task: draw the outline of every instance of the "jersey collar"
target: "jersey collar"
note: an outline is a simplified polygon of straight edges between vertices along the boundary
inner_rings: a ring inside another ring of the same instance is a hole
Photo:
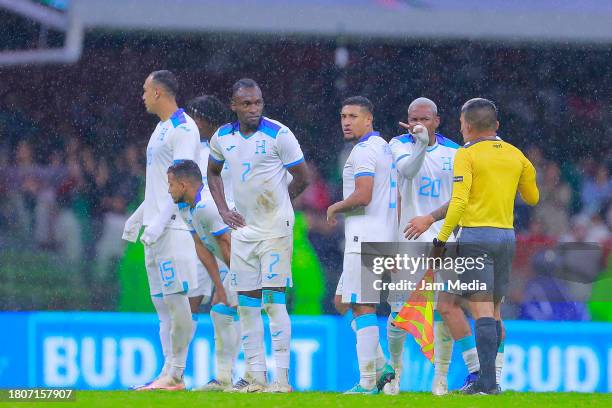
[[[484,141],[500,141],[502,140],[499,136],[495,135],[496,136],[486,137],[482,137],[477,139],[470,142],[465,143],[464,146],[466,148],[471,146],[477,143]]]
[[[198,190],[195,196],[193,205],[194,206],[190,208],[194,208],[200,202],[202,197],[201,197],[204,186],[204,184],[202,184]]]
[[[380,136],[380,133],[377,131],[372,131],[361,137],[358,141],[358,143],[361,143],[367,141],[370,137],[375,136]]]

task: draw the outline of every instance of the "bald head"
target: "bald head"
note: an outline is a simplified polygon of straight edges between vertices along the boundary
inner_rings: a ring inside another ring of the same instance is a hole
[[[427,107],[431,110],[433,115],[436,116],[438,115],[438,111],[437,106],[431,99],[423,97],[419,97],[411,102],[408,108],[408,114],[418,106],[423,106]]]
[[[461,110],[461,113],[465,122],[476,132],[497,131],[498,125],[497,108],[493,102],[487,99],[481,98],[474,98],[466,101]]]

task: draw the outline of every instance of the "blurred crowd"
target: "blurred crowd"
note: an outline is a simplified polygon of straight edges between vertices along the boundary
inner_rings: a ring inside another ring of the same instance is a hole
[[[342,266],[342,231],[325,223],[325,209],[341,196],[341,170],[346,152],[339,123],[338,106],[343,98],[360,93],[375,102],[375,126],[388,138],[402,133],[396,122],[405,119],[407,106],[414,97],[426,96],[437,102],[442,120],[440,132],[461,144],[458,115],[462,102],[476,95],[494,100],[500,109],[500,136],[523,150],[537,169],[541,200],[534,210],[517,200],[515,214],[519,245],[516,266],[521,278],[510,296],[510,316],[531,319],[588,319],[588,289],[559,281],[554,275],[539,273],[553,269],[550,258],[538,256],[562,242],[595,242],[602,249],[595,262],[598,275],[606,268],[611,243],[612,209],[612,71],[605,69],[610,54],[605,50],[552,47],[504,47],[466,43],[424,44],[345,44],[339,40],[279,41],[227,39],[216,36],[188,39],[173,37],[117,37],[101,34],[88,37],[82,58],[76,65],[17,68],[0,71],[3,86],[0,93],[0,247],[57,254],[65,264],[74,265],[89,283],[115,281],[116,261],[123,256],[124,246],[120,238],[124,220],[143,198],[145,146],[157,120],[146,113],[140,97],[144,80],[152,70],[166,68],[175,71],[181,83],[180,103],[205,92],[228,102],[230,85],[239,77],[249,76],[260,82],[266,103],[266,114],[287,124],[299,138],[311,168],[313,183],[295,205],[307,215],[310,240],[326,272],[326,310],[331,310],[331,300]],[[575,303],[569,311],[543,310],[538,303],[548,294],[562,292],[566,303]]]

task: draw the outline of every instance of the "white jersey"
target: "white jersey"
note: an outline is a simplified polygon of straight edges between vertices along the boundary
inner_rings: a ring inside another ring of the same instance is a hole
[[[147,148],[146,178],[143,223],[146,227],[152,223],[167,203],[173,203],[168,191],[167,169],[174,163],[181,160],[196,160],[199,149],[199,131],[194,121],[182,109],[178,109],[167,121],[159,122],[151,136]],[[176,214],[168,227],[177,229],[188,229],[185,224]]]
[[[436,134],[436,143],[431,147],[409,134],[405,134],[395,137],[389,142],[398,171],[398,180],[401,199],[401,218],[399,226],[399,241],[406,241],[403,231],[409,220],[416,216],[428,214],[445,204],[450,200],[452,192],[453,176],[453,161],[459,145],[439,134]],[[438,234],[443,224],[443,220],[436,222],[416,240],[422,242],[431,242]]]
[[[229,208],[232,209],[234,208],[234,204],[231,177],[229,171],[229,165],[227,161],[226,161],[221,172],[221,176],[223,181],[225,198]],[[202,173],[203,181],[202,179],[205,189],[209,190],[207,178],[207,171],[208,163],[210,152],[210,147],[208,141],[201,141],[200,158],[198,164]]]
[[[219,128],[212,138],[210,144],[210,157],[219,163],[229,162],[235,205],[238,212],[245,218],[246,226],[235,231],[232,236],[243,241],[259,241],[291,235],[293,230],[294,214],[288,191],[288,168],[304,162],[304,156],[295,135],[285,126],[279,122],[263,117],[256,132],[247,138],[240,133],[239,122],[227,124]]]
[[[224,260],[223,255],[215,237],[229,231],[229,227],[223,222],[212,197],[209,191],[202,187],[196,195],[193,207],[186,203],[179,203],[178,206],[180,216],[190,229],[192,234],[196,234],[207,248],[219,259]]]
[[[367,206],[345,213],[345,253],[361,253],[361,242],[395,242],[397,230],[397,190],[396,171],[391,151],[387,142],[379,136],[379,132],[371,132],[360,139],[349,155],[343,169],[343,199],[347,198],[355,191],[355,179],[364,176],[374,176],[374,182],[371,202]]]

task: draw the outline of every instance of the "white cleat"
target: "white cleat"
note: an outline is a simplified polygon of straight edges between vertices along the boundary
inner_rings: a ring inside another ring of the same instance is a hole
[[[442,376],[434,376],[434,378],[432,384],[432,394],[436,396],[442,396],[448,394],[448,389],[447,378]]]
[[[382,390],[385,395],[399,395],[400,391],[400,376],[398,373],[395,378],[385,385]]]
[[[282,384],[278,382],[274,382],[264,389],[263,392],[268,393],[290,393],[293,391],[292,387],[288,384]]]

